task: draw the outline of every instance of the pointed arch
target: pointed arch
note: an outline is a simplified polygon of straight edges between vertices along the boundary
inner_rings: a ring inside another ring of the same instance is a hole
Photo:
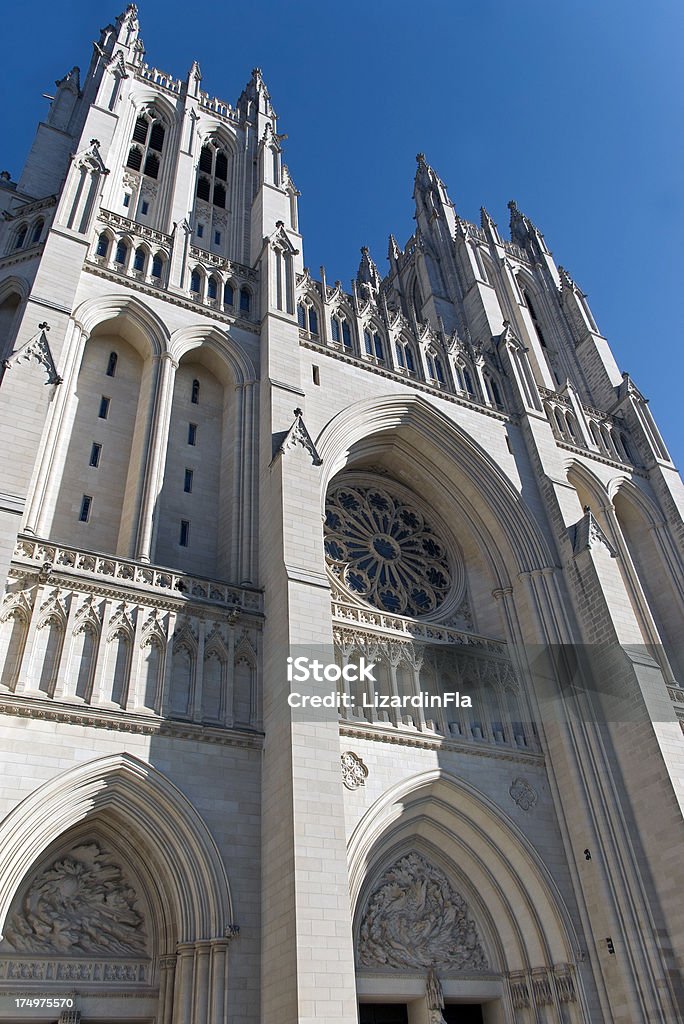
[[[144,339],[151,354],[157,356],[169,350],[169,334],[165,324],[156,313],[136,296],[117,294],[85,300],[74,312],[73,319],[86,335],[90,335],[96,327],[112,320],[117,320],[117,330],[140,351],[140,339]],[[133,331],[125,329],[132,326]]]
[[[323,429],[315,441],[324,468],[321,486],[321,514],[324,515],[325,497],[330,480],[351,462],[354,446],[371,447],[381,436],[411,434],[418,439],[413,445],[419,444],[423,463],[431,457],[442,462],[442,469],[433,471],[442,481],[441,485],[469,512],[471,521],[486,537],[489,557],[496,559],[495,569],[501,585],[506,585],[511,574],[552,567],[555,563],[554,555],[523,498],[502,470],[471,436],[422,397],[401,395],[361,401],[338,413]],[[443,468],[446,463],[454,471],[447,480]],[[499,552],[508,551],[507,567],[503,563]],[[457,475],[459,491],[455,491]]]
[[[356,826],[347,845],[355,940],[366,902],[386,868],[412,849],[423,853],[426,859],[445,872],[467,901],[483,931],[485,943],[499,972],[524,969],[530,966],[572,964],[578,941],[570,915],[560,892],[539,854],[513,819],[475,787],[440,767],[404,779],[376,800]]]
[[[85,821],[102,819],[116,824],[144,848],[171,908],[177,934],[167,937],[170,953],[174,942],[186,942],[223,937],[233,920],[233,906],[227,875],[216,844],[207,827],[183,793],[159,770],[128,753],[117,753],[85,763],[67,771],[41,786],[13,809],[0,825],[0,843],[7,852],[0,881],[0,930],[3,925],[15,893],[27,871],[51,844],[70,829]]]

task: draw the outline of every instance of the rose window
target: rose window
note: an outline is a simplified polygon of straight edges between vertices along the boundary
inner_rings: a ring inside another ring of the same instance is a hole
[[[377,487],[337,485],[329,493],[326,506],[325,547],[329,567],[338,580],[357,597],[384,611],[414,617],[432,613],[441,605],[452,587],[446,545],[416,506],[408,500]]]

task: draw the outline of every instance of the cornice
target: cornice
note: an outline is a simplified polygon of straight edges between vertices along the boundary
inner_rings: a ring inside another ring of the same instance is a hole
[[[410,734],[395,728],[388,728],[378,725],[365,725],[357,724],[351,725],[344,721],[340,721],[340,736],[355,739],[366,740],[399,746],[432,750],[443,750],[458,754],[465,754],[533,766],[543,767],[545,763],[544,756],[540,753],[525,752],[483,742],[464,743],[447,737]]]
[[[144,715],[139,713],[104,709],[89,705],[77,705],[20,695],[2,694],[0,698],[0,714],[35,720],[48,721],[143,735],[154,735],[206,743],[260,750],[265,736],[260,732],[243,732],[237,729],[166,719],[153,714]]]

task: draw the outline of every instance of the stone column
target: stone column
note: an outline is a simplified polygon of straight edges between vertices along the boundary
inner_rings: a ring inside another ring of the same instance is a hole
[[[148,454],[144,474],[144,479],[135,550],[135,558],[148,563],[151,559],[156,533],[155,511],[163,480],[173,395],[175,372],[178,367],[176,360],[168,353],[164,353],[160,358],[160,369],[157,381],[150,428]]]

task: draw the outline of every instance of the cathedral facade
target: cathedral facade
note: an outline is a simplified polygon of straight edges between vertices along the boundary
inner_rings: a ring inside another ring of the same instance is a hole
[[[204,91],[197,62],[182,80],[147,63],[134,5],[101,32],[86,75],[74,68],[60,81],[20,177],[0,174],[0,416],[6,447],[0,490],[0,760],[0,1020],[166,1024],[631,1024],[684,1021],[682,865],[684,674],[684,490],[643,395],[617,364],[577,283],[554,260],[538,227],[511,202],[509,240],[483,208],[480,226],[460,218],[440,178],[420,153],[415,178],[416,231],[403,247],[391,236],[385,276],[364,248],[351,293],[304,268],[296,187],[285,163],[271,98],[257,68],[234,106]]]

